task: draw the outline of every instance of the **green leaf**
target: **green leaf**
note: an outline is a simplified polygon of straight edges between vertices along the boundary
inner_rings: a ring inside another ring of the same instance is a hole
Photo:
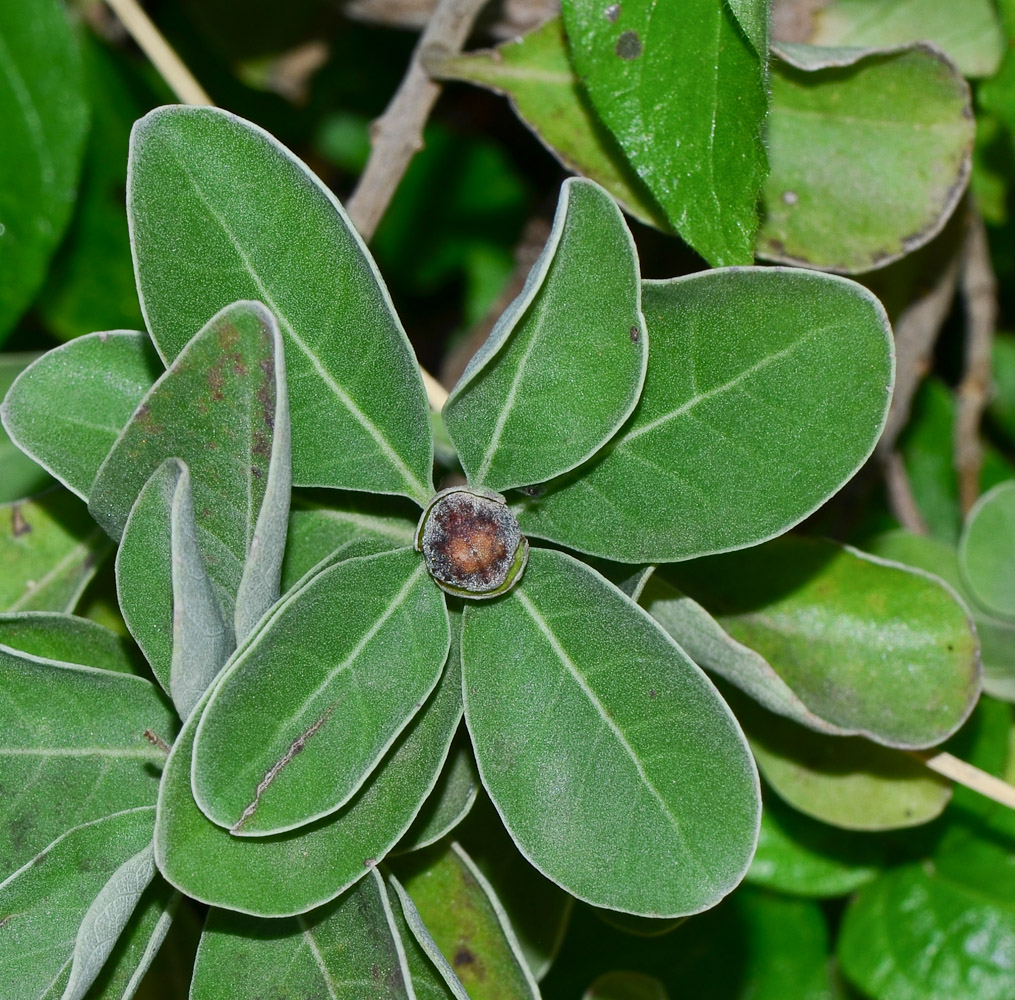
[[[457,735],[437,785],[412,825],[396,848],[397,853],[406,853],[427,847],[439,840],[460,824],[467,816],[475,803],[480,787],[480,783],[473,759],[467,732],[463,727]],[[453,644],[458,645],[453,630]],[[456,655],[453,648],[451,655]]]
[[[62,1000],[84,1000],[86,994],[108,958],[145,891],[156,874],[152,847],[150,842],[137,854],[123,862],[102,888],[86,912],[77,931],[70,973]]]
[[[583,1000],[672,1000],[662,982],[656,978],[639,973],[629,972],[611,972],[597,978],[583,996]]]
[[[604,186],[636,219],[666,231],[670,228],[664,213],[626,159],[615,139],[597,116],[570,63],[562,19],[556,17],[530,33],[492,49],[455,56],[427,53],[426,64],[429,73],[437,78],[467,81],[507,95],[516,113],[568,170],[582,174]]]
[[[949,0],[910,0],[900,3],[895,0],[833,0],[814,12],[812,29],[807,41],[814,45],[871,48],[880,48],[927,40],[942,48],[956,63],[965,76],[988,77],[994,74],[1000,62],[1004,46],[1004,38],[994,5],[990,0],[964,0],[959,18]]]
[[[772,107],[766,130],[771,170],[763,186],[763,222],[758,237],[758,255],[768,259],[850,273],[881,267],[925,244],[942,229],[962,195],[970,174],[974,129],[968,84],[940,51],[923,43],[892,50],[832,49],[789,44],[779,46],[771,77]]]
[[[637,403],[644,382],[648,353],[636,248],[615,201],[591,181],[571,179],[562,188],[553,227],[542,254],[530,272],[520,295],[508,306],[450,394],[441,414],[472,485],[501,490],[541,482],[570,471],[599,450],[628,418]]]
[[[144,486],[127,519],[116,560],[117,593],[123,617],[163,688],[170,694],[181,718],[185,719],[236,647],[232,623],[225,623],[199,548],[189,470],[179,459],[169,458],[158,467]]]
[[[1015,974],[1010,957],[1015,953],[1015,909],[1010,894],[977,892],[951,880],[930,862],[895,869],[861,891],[845,913],[837,954],[846,976],[876,1000],[948,1000],[966,998],[978,1000],[1007,1000],[1015,990]]]
[[[188,895],[204,903],[262,916],[291,916],[330,901],[361,878],[382,859],[407,830],[436,783],[461,716],[461,673],[459,664],[450,662],[429,702],[404,731],[362,789],[341,811],[308,827],[273,837],[236,837],[207,818],[192,799],[190,778],[194,735],[203,705],[199,703],[175,742],[160,789],[155,839],[156,861],[165,877]]]
[[[219,909],[211,909],[202,937],[190,993],[191,1000],[232,1000],[237,997],[327,997],[333,1000],[391,1000],[415,1000],[403,947],[381,876],[374,870],[332,904],[290,920],[270,922]]]
[[[96,526],[79,500],[63,490],[56,490],[34,499],[0,506],[0,609],[7,612],[38,611],[68,612],[74,609],[81,595],[111,547],[103,532]]]
[[[53,482],[50,477],[33,461],[16,447],[4,430],[0,428],[0,503],[8,503],[40,492]],[[2,354],[0,358],[0,398],[4,397],[17,376],[30,364],[38,359],[39,354]]]
[[[19,448],[86,501],[89,489],[107,454],[162,368],[146,334],[123,331],[87,335],[43,355],[16,380],[0,408],[4,428]]]
[[[154,804],[164,753],[145,740],[146,729],[167,740],[173,736],[174,718],[153,685],[139,676],[55,662],[0,647],[0,745],[0,874],[14,870],[68,828],[121,810]]]
[[[75,936],[92,903],[121,866],[150,843],[154,808],[145,807],[120,812],[78,826],[62,835],[0,885],[0,977],[9,1000],[31,1000],[50,995],[49,990],[62,990],[68,980],[75,947]]]
[[[748,550],[666,568],[663,573],[715,614],[719,623],[734,639],[761,654],[810,712],[838,727],[841,734],[863,735],[881,744],[909,749],[934,746],[956,731],[972,710],[981,689],[977,642],[965,607],[954,592],[934,576],[829,541],[789,536]],[[799,713],[781,712],[809,725]]]
[[[416,509],[412,508],[410,518],[382,498],[350,494],[336,499],[333,507],[295,498],[290,516],[282,572],[282,592],[287,592],[324,558],[354,539],[370,538],[379,545],[392,549],[413,545],[419,516]]]
[[[405,334],[369,254],[335,198],[301,161],[260,128],[217,108],[175,106],[156,109],[137,124],[132,135],[128,183],[128,213],[143,312],[162,356],[172,360],[211,315],[237,299],[259,299],[273,311],[283,332],[292,391],[294,480],[299,484],[404,494],[423,506],[431,495],[432,437],[421,378]]]
[[[5,156],[0,167],[0,214],[4,227],[0,251],[0,268],[5,276],[0,296],[0,337],[2,341],[42,284],[47,266],[69,220],[74,203],[89,114],[78,45],[70,26],[65,5],[57,0],[39,0],[31,5],[5,5],[0,15],[0,123],[10,155]]]
[[[472,860],[457,843],[445,843],[405,859],[397,868],[404,886],[434,941],[473,1000],[539,1000],[539,990],[524,958],[507,916],[494,891]]]
[[[864,288],[844,279],[794,269],[760,268],[712,271],[664,282],[646,282],[642,300],[654,354],[639,406],[623,429],[604,450],[578,471],[549,485],[544,495],[519,502],[517,515],[524,533],[625,563],[671,561],[753,545],[783,532],[817,508],[847,481],[868,457],[883,427],[893,379],[892,337],[881,305]]]
[[[533,549],[525,578],[509,595],[486,606],[468,605],[464,613],[463,661],[466,716],[483,782],[522,853],[544,874],[577,897],[598,905],[646,916],[680,916],[713,906],[741,880],[754,851],[760,808],[757,775],[740,728],[711,683],[649,616],[597,573],[563,553]],[[605,855],[614,859],[608,870],[600,862]]]
[[[37,658],[127,673],[135,672],[135,660],[125,640],[113,631],[93,621],[80,617],[50,612],[16,612],[0,615],[0,644]]]
[[[195,799],[207,816],[236,835],[257,836],[282,833],[331,814],[351,799],[436,686],[449,651],[450,631],[443,597],[412,548],[342,561],[315,575],[280,601],[224,671],[204,711],[196,732],[192,781]]]
[[[990,406],[990,412],[1005,432],[1009,440],[1015,439],[1015,335],[1000,332],[994,339],[992,364],[993,390]]]
[[[650,0],[629,0],[604,12],[604,5],[583,0],[564,0],[562,6],[573,64],[599,114],[680,235],[714,266],[751,263],[758,220],[756,202],[767,167],[761,127],[767,110],[765,47],[753,48],[726,3],[713,0],[684,0],[679,19]],[[738,5],[739,14],[747,8],[746,0]]]
[[[225,620],[234,624],[237,642],[242,641],[278,596],[290,492],[289,431],[285,368],[279,332],[274,316],[259,302],[237,302],[218,313],[198,332],[144,398],[103,463],[89,492],[90,511],[112,537],[120,538],[133,505],[152,473],[169,457],[181,458],[190,469],[198,542]]]
[[[987,611],[1004,619],[1015,620],[1015,480],[998,485],[980,497],[969,513],[959,545],[959,559],[963,578],[976,601]]]

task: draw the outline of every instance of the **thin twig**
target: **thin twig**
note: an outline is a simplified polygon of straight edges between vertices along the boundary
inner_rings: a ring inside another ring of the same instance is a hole
[[[115,13],[129,33],[182,103],[196,105],[210,105],[214,103],[140,6],[135,0],[106,0],[107,4]]]
[[[960,502],[963,513],[967,513],[976,501],[979,491],[983,454],[980,438],[980,424],[988,399],[991,380],[991,355],[998,310],[996,277],[993,272],[985,224],[980,214],[972,211],[963,255],[961,281],[966,321],[966,344],[963,376],[957,391],[957,409],[954,433],[955,465],[958,473]]]
[[[883,468],[889,505],[894,516],[905,529],[915,534],[924,535],[928,534],[928,527],[914,495],[909,477],[900,452],[894,450],[883,463]]]
[[[347,205],[348,214],[365,240],[370,240],[412,158],[422,147],[423,126],[440,93],[441,84],[431,79],[422,66],[424,52],[435,51],[450,55],[459,52],[486,0],[441,0],[418,41],[408,69],[398,89],[382,116],[374,122],[372,132],[372,151],[363,174]]]
[[[948,753],[910,751],[911,755],[921,761],[931,770],[988,798],[1009,808],[1015,809],[1015,786],[1008,783]]]

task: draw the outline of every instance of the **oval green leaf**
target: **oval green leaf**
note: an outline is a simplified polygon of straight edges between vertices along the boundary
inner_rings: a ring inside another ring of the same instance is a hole
[[[450,394],[441,414],[471,484],[500,490],[542,482],[569,471],[598,451],[615,433],[635,407],[644,381],[649,346],[640,307],[641,287],[636,247],[616,203],[601,187],[588,181],[573,179],[563,185],[551,234],[520,295],[508,306]]]
[[[126,673],[133,673],[137,662],[128,647],[129,641],[99,623],[80,617],[50,612],[21,612],[0,615],[0,644],[37,658]]]
[[[534,549],[524,581],[500,601],[464,609],[463,662],[466,715],[482,779],[519,849],[541,872],[579,898],[597,905],[648,916],[679,916],[704,910],[726,895],[743,877],[755,846],[760,809],[757,774],[739,726],[709,680],[646,613],[595,572],[563,553]]]
[[[344,560],[314,576],[279,603],[227,667],[205,709],[196,732],[192,780],[195,799],[208,817],[238,836],[262,836],[286,832],[330,814],[349,801],[435,687],[448,654],[450,635],[444,599],[415,551],[402,549],[363,558]]]
[[[981,496],[970,512],[959,544],[959,556],[962,575],[975,600],[989,612],[1008,620],[1015,620],[1015,480],[1000,484]]]
[[[721,269],[669,281],[644,283],[643,305],[652,344],[652,358],[641,400],[631,419],[605,449],[579,470],[548,485],[545,494],[519,502],[516,513],[524,533],[625,563],[671,561],[749,546],[778,535],[811,513],[846,482],[869,456],[883,426],[891,393],[894,366],[891,333],[883,308],[867,290],[846,279],[794,269]]]
[[[299,484],[404,494],[423,506],[431,494],[433,447],[425,394],[412,351],[372,259],[334,196],[305,165],[264,130],[229,113],[209,107],[163,107],[140,119],[132,133],[128,181],[128,212],[139,292],[147,324],[163,358],[173,359],[214,313],[238,299],[262,300],[276,316],[283,333],[292,388],[294,480]],[[181,276],[181,261],[193,280]]]

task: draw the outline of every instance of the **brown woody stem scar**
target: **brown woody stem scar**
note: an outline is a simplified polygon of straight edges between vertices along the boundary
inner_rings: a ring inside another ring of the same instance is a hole
[[[160,737],[153,730],[146,729],[143,734],[145,739],[151,744],[157,747],[168,755],[172,748]]]

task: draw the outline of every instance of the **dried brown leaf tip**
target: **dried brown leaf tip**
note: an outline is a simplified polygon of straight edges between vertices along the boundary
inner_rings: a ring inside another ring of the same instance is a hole
[[[496,493],[455,487],[437,494],[424,512],[417,529],[416,549],[422,552],[430,574],[441,589],[454,595],[479,599],[495,597],[507,591],[520,579],[528,558],[528,544],[503,497]]]

